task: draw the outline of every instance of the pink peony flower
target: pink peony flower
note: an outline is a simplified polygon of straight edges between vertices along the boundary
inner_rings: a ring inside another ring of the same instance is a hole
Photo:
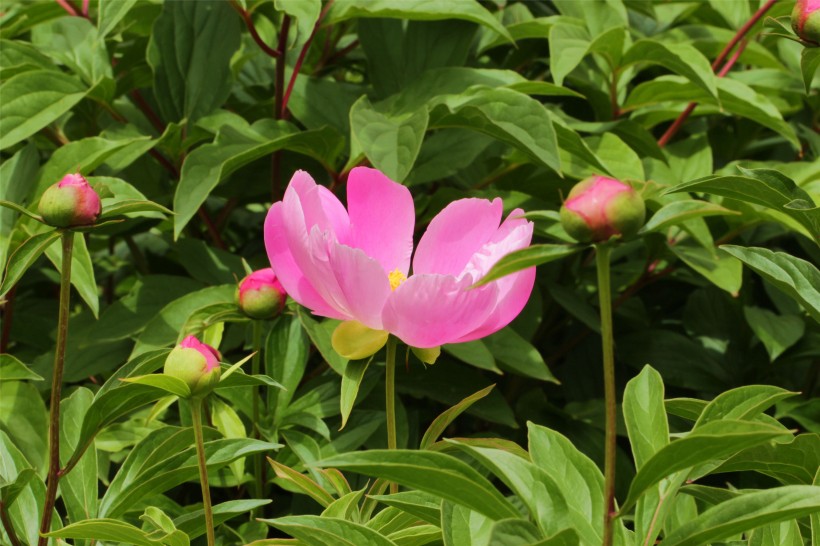
[[[272,205],[265,222],[265,242],[272,268],[292,298],[318,315],[360,323],[370,329],[392,333],[412,347],[427,348],[479,339],[504,327],[518,315],[526,303],[534,286],[535,268],[529,268],[476,288],[470,288],[505,254],[529,246],[534,225],[522,218],[523,211],[516,209],[502,222],[502,200],[462,199],[451,203],[432,220],[414,253],[410,275],[415,213],[410,191],[375,169],[360,167],[352,170],[347,181],[347,210],[327,188],[317,185],[307,173],[298,170],[291,179],[283,200]]]
[[[284,307],[287,295],[284,289],[271,268],[267,268],[253,272],[240,282],[237,292],[237,299],[240,309],[251,318],[262,319],[272,318],[279,314]]]
[[[47,223],[56,227],[72,227],[93,224],[101,212],[101,201],[98,195],[81,174],[68,174],[57,183],[48,188],[43,194],[40,201],[38,210],[40,214]]]
[[[614,179],[603,176],[594,176],[580,182],[573,187],[561,209],[561,222],[568,234],[580,242],[596,242],[605,241],[616,235],[627,236],[634,235],[643,224],[645,216],[645,206],[639,194],[629,185]]]
[[[820,0],[797,0],[793,9],[791,16],[791,21],[792,27],[796,34],[806,41],[815,44],[820,44]]]

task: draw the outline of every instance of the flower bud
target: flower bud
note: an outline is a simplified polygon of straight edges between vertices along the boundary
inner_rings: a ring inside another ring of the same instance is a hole
[[[595,176],[584,180],[575,185],[570,192],[560,211],[561,223],[567,233],[579,242],[603,242],[614,236],[628,237],[635,234],[644,223],[645,213],[645,205],[640,195],[629,185],[614,179],[602,176]]]
[[[221,373],[219,362],[221,357],[218,351],[212,347],[201,342],[195,336],[188,336],[175,348],[169,354],[164,365],[164,373],[182,380],[187,384],[191,391],[192,396],[200,396],[208,393],[219,381]]]
[[[820,46],[820,0],[797,0],[793,9],[791,16],[791,24],[793,29],[798,36],[804,40]]]
[[[43,194],[39,204],[38,211],[46,223],[55,227],[73,227],[93,224],[101,213],[101,202],[98,195],[81,174],[68,174],[57,183],[48,188]]]
[[[269,319],[275,317],[283,310],[287,295],[271,268],[256,271],[247,276],[240,282],[237,292],[237,301],[240,308],[247,316],[256,319]]]

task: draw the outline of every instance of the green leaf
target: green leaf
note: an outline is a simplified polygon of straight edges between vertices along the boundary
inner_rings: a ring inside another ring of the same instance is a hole
[[[705,511],[693,520],[683,524],[664,539],[663,546],[693,546],[720,541],[739,533],[765,525],[802,517],[820,511],[820,487],[805,485],[792,485],[747,493],[719,504]]]
[[[561,55],[550,55],[550,70],[554,82],[558,85],[562,85],[565,77],[580,64],[584,57],[588,54],[591,41],[588,31],[580,24],[561,23],[553,25],[549,30],[549,42],[552,51],[560,51]]]
[[[814,265],[809,262],[782,252],[774,252],[768,249],[753,247],[743,247],[731,245],[722,245],[720,249],[738,259],[783,292],[802,305],[815,321],[820,322],[820,273]]]
[[[476,88],[465,94],[444,96],[430,112],[430,127],[460,127],[474,129],[516,147],[537,163],[559,172],[561,168],[556,135],[551,116],[544,106],[536,100],[521,93],[508,89]]]
[[[24,215],[37,221],[42,223],[43,221],[42,217],[36,214],[22,206],[10,201],[0,200],[0,206]]]
[[[674,254],[698,273],[720,288],[734,296],[739,293],[742,283],[742,264],[738,261],[727,257],[710,249],[694,244],[679,243],[674,245],[670,244],[666,245]]]
[[[100,519],[91,519],[70,524],[58,530],[47,534],[49,537],[69,539],[82,539],[100,541],[111,541],[116,543],[129,544],[140,546],[161,546],[165,544],[162,540],[150,538],[150,534],[128,523],[114,519],[104,518]]]
[[[32,236],[28,239],[10,256],[2,282],[0,285],[0,297],[5,296],[19,281],[27,269],[32,266],[44,251],[62,235],[59,231],[54,230]]]
[[[85,241],[85,237],[81,234],[75,234],[73,241],[71,272],[71,283],[89,307],[96,319],[99,313],[99,299],[92,260]],[[46,255],[58,271],[62,271],[62,245],[56,240],[46,250]]]
[[[173,212],[160,204],[145,200],[124,199],[116,202],[104,208],[99,220],[103,221],[110,218],[137,212],[158,212],[169,215],[173,215]]]
[[[621,514],[629,510],[647,489],[673,473],[707,463],[724,459],[747,448],[770,441],[791,439],[791,435],[788,431],[760,422],[724,419],[708,423],[689,433],[683,438],[665,446],[655,453],[638,471],[630,487],[628,495],[621,508]]]
[[[26,488],[31,480],[37,476],[36,471],[32,468],[27,468],[20,471],[14,479],[9,482],[4,481],[0,486],[0,500],[3,503],[4,509],[8,510],[12,506],[19,496]]]
[[[429,119],[427,107],[423,107],[413,112],[392,113],[371,104],[367,97],[363,96],[350,108],[350,120],[352,145],[363,152],[375,167],[383,172],[392,180],[402,182],[410,172],[419,153]],[[352,156],[359,155],[353,151]]]
[[[682,200],[666,204],[654,213],[641,230],[642,233],[651,232],[660,232],[672,226],[679,225],[685,221],[694,218],[698,218],[710,216],[739,215],[740,212],[731,210],[716,204],[705,201],[691,200]]]
[[[235,517],[251,512],[274,501],[268,499],[243,499],[241,500],[227,501],[213,506],[214,525],[216,526]],[[173,524],[179,531],[183,532],[192,539],[205,534],[206,530],[205,525],[204,510],[196,510],[177,517],[173,520]]]
[[[18,40],[2,40],[0,43],[0,78],[7,80],[20,73],[33,70],[44,69],[57,70],[52,61],[29,43]]]
[[[341,143],[335,131],[327,127],[318,130],[297,132],[293,126],[285,122],[267,119],[241,129],[228,125],[222,127],[213,143],[201,146],[188,155],[182,167],[180,180],[174,196],[174,231],[176,239],[187,224],[217,185],[240,167],[280,149],[286,149],[313,156],[322,161],[334,158]],[[327,149],[323,150],[317,148],[317,142]]]
[[[8,382],[3,380],[0,384],[0,428],[13,442],[22,453],[30,466],[41,470],[44,476],[47,468],[47,445],[48,413],[39,392],[31,383],[16,381]]]
[[[485,26],[512,42],[512,38],[506,28],[488,11],[482,6],[470,0],[454,0],[446,2],[438,2],[431,0],[395,3],[388,0],[340,0],[333,5],[327,17],[328,23],[335,23],[354,18],[397,18],[411,20],[431,21],[453,19],[460,19],[470,21]]]
[[[357,396],[365,373],[373,357],[364,359],[349,361],[345,367],[341,382],[340,405],[341,417],[342,421],[340,430],[344,428],[347,422],[354,405]]]
[[[472,404],[488,395],[495,386],[495,383],[463,399],[455,405],[445,411],[435,418],[425,432],[420,442],[420,449],[428,449],[441,435],[452,422],[462,413],[469,408]]]
[[[104,39],[128,13],[128,11],[136,5],[138,0],[101,0],[98,5],[97,20],[97,25],[100,39]]]
[[[154,73],[154,94],[163,120],[167,122],[177,122],[187,118],[189,124],[210,113],[223,104],[229,93],[232,83],[232,75],[229,64],[231,58],[240,45],[241,29],[241,20],[226,2],[172,2],[163,4],[162,12],[154,23],[146,58]]]
[[[441,521],[441,501],[439,497],[420,491],[403,491],[388,495],[372,495],[368,494],[368,499],[373,499],[388,506],[398,508],[422,520],[435,525],[439,525]]]
[[[268,458],[268,460],[278,478],[290,483],[294,487],[296,492],[301,492],[311,497],[322,506],[326,508],[334,502],[332,495],[322,486],[311,478],[283,464]]]
[[[180,379],[175,377],[162,374],[148,374],[148,375],[125,378],[121,381],[153,387],[161,390],[169,394],[183,398],[189,397],[191,393],[190,389],[186,383]]]
[[[718,98],[715,75],[707,58],[693,46],[685,43],[662,42],[658,40],[643,39],[637,41],[631,46],[622,59],[621,68],[634,63],[646,63],[658,65],[677,73],[703,89],[712,96]]]
[[[765,347],[769,355],[770,361],[776,360],[782,353],[801,339],[805,330],[805,323],[800,317],[793,315],[779,315],[768,310],[758,307],[744,306],[744,315],[752,330]]]
[[[267,374],[282,385],[283,389],[269,389],[268,394],[268,405],[276,421],[284,417],[284,411],[291,401],[304,374],[309,354],[309,342],[301,323],[297,317],[282,316],[274,325],[269,334],[265,343],[264,360]]]
[[[461,361],[477,368],[488,370],[498,374],[502,373],[496,364],[495,359],[482,339],[463,343],[447,344],[442,346],[443,351]]]
[[[300,307],[297,313],[302,324],[310,339],[327,363],[338,374],[343,376],[348,360],[338,354],[332,347],[331,338],[332,333],[340,322],[338,320],[326,319],[320,323],[313,319],[308,311]]]
[[[306,515],[301,516],[297,515],[265,520],[262,521],[285,532],[290,535],[309,544],[331,546],[356,546],[364,544],[376,546],[398,546],[394,542],[378,532],[363,525],[335,517],[314,516]]]
[[[345,453],[322,461],[318,464],[323,467],[332,467],[382,478],[437,495],[442,498],[467,507],[495,519],[518,516],[516,509],[482,476],[470,466],[451,456],[430,451],[394,450],[372,450],[365,452]]]
[[[741,169],[743,175],[730,175],[726,176],[714,175],[681,184],[669,189],[666,193],[681,192],[705,192],[767,207],[788,215],[795,219],[815,237],[820,237],[820,212],[809,194],[784,175],[774,170],[762,169]]]
[[[33,28],[31,38],[34,45],[40,50],[66,66],[79,76],[89,87],[100,86],[92,90],[92,94],[98,95],[104,100],[110,100],[114,90],[113,71],[105,43],[98,35],[96,27],[88,20],[83,17],[67,17],[59,18]]]
[[[30,544],[36,544],[38,539],[39,517],[43,510],[45,495],[45,486],[24,456],[5,432],[4,427],[0,427],[0,465],[3,469],[3,481],[10,479],[11,483],[4,483],[2,487],[2,498],[4,503],[9,499],[9,505],[7,513],[20,538]],[[45,468],[46,463],[44,458],[38,464],[39,468]],[[2,406],[5,397],[0,397],[0,409],[5,410]],[[5,384],[0,383],[0,392],[5,388]],[[7,414],[0,413],[0,419]],[[41,426],[47,426],[45,422]]]
[[[802,49],[801,58],[801,70],[804,84],[807,93],[810,92],[812,83],[820,65],[820,49],[810,47],[806,47]]]
[[[813,484],[815,474],[820,466],[820,435],[813,433],[799,434],[793,441],[787,444],[765,444],[747,449],[730,458],[717,468],[713,473],[755,471],[773,478],[785,485]]]
[[[33,371],[14,356],[3,352],[0,356],[0,376],[3,381],[23,381],[27,380],[36,381],[44,381],[43,377]]]
[[[508,327],[488,336],[482,340],[498,363],[505,369],[510,370],[522,375],[542,381],[549,381],[553,383],[561,384],[549,369],[541,354],[536,348],[513,329]]]
[[[0,166],[0,179],[6,183],[0,184],[0,263],[0,267],[5,267],[7,258],[15,233],[14,227],[18,220],[18,212],[31,216],[36,216],[27,209],[21,210],[23,204],[31,204],[30,201],[36,172],[39,167],[39,153],[37,147],[32,143],[22,148]],[[2,48],[0,48],[0,56],[2,56]]]
[[[485,276],[480,279],[476,286],[480,286],[502,277],[530,267],[540,265],[566,257],[579,251],[584,247],[553,244],[541,244],[539,245],[532,245],[524,249],[512,252],[506,255],[497,262]]]
[[[78,80],[64,73],[50,70],[35,70],[21,73],[6,81],[0,88],[0,95],[7,98],[0,102],[0,149],[5,149],[25,139],[48,125],[67,112],[86,96],[88,89]]]

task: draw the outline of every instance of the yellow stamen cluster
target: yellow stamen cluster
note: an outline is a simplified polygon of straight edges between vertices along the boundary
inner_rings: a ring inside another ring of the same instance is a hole
[[[401,284],[407,280],[407,276],[398,269],[395,269],[389,273],[388,277],[390,284],[391,290],[396,290]]]

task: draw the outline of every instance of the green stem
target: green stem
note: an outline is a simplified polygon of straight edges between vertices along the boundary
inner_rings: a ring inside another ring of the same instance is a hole
[[[253,320],[252,331],[252,348],[255,353],[252,359],[251,366],[251,371],[252,375],[257,375],[260,373],[261,351],[262,323],[258,320]],[[254,386],[252,394],[253,436],[257,439],[261,439],[261,432],[259,427],[260,413],[260,391],[259,386]],[[263,498],[264,490],[262,455],[258,454],[253,457],[254,476],[256,477],[255,486],[255,495],[257,499]]]
[[[596,258],[603,356],[606,416],[605,439],[605,460],[604,469],[605,479],[604,502],[604,531],[603,546],[611,546],[613,539],[613,526],[615,514],[615,506],[616,426],[616,403],[611,293],[610,270],[610,255],[611,247],[606,243],[598,243],[596,247]]]
[[[208,546],[215,546],[214,522],[209,488],[204,444],[202,420],[202,410],[203,400],[198,398],[191,399],[191,410],[197,455],[200,479],[205,517]]]
[[[396,338],[391,335],[388,339],[386,346],[386,370],[385,381],[386,411],[387,429],[388,449],[395,450],[397,446],[396,421],[395,408],[395,365],[397,342]],[[390,494],[398,493],[398,484],[390,482]]]
[[[61,276],[57,337],[51,389],[49,429],[49,467],[47,479],[47,488],[40,528],[40,536],[38,540],[38,546],[47,546],[49,538],[42,535],[50,532],[60,474],[60,451],[59,447],[60,431],[60,411],[61,391],[68,324],[70,305],[70,284],[74,233],[68,229],[62,233],[62,253]]]

